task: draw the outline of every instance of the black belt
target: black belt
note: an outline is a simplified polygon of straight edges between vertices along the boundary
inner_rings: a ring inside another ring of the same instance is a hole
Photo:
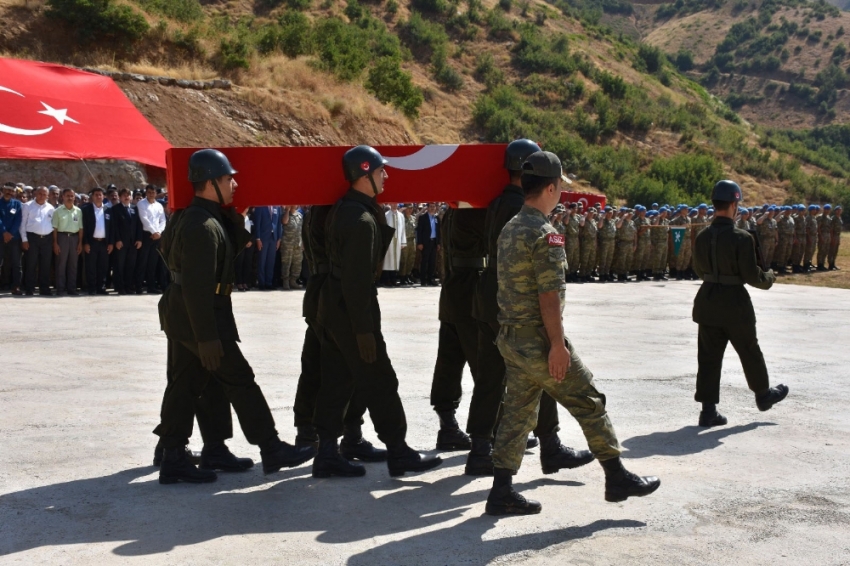
[[[225,296],[229,296],[232,292],[232,284],[228,284],[223,287],[221,283],[218,283],[216,286],[215,294]],[[182,274],[177,272],[171,271],[171,275],[173,284],[178,285],[182,285]]]
[[[324,263],[320,263],[315,266],[315,274],[326,274],[330,273],[331,268],[330,264]]]
[[[41,235],[34,233],[29,232],[27,233],[28,239],[35,238],[47,238],[52,236],[52,232],[51,234]]]
[[[451,259],[451,264],[453,268],[463,268],[482,269],[486,269],[487,265],[487,257],[461,258],[456,257]]]
[[[728,275],[721,275],[715,276],[712,274],[704,274],[702,278],[704,282],[715,283],[726,285],[744,285],[745,283],[744,279],[740,276]]]

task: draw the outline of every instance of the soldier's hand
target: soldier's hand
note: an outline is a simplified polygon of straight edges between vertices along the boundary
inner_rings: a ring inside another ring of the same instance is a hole
[[[221,359],[224,355],[222,344],[220,340],[211,340],[213,341],[201,342],[198,343],[198,354],[203,367],[209,371],[215,371],[220,367]]]
[[[375,362],[377,358],[377,347],[375,337],[373,333],[365,333],[361,334],[356,334],[356,339],[360,354],[361,359],[365,362],[370,364]]]
[[[563,381],[567,372],[568,372],[571,364],[571,358],[570,353],[565,344],[561,341],[560,345],[554,343],[550,349],[548,360],[549,364],[549,371],[552,378],[559,382]]]

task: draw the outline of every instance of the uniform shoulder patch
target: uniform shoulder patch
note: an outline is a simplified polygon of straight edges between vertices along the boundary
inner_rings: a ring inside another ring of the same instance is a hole
[[[556,246],[561,247],[565,247],[565,236],[561,234],[553,233],[547,234],[547,242],[550,247],[554,247]]]

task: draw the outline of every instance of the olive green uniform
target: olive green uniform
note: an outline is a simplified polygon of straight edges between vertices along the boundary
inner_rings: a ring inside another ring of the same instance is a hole
[[[659,220],[658,224],[649,229],[652,246],[652,269],[654,275],[659,276],[664,274],[667,261],[669,222],[666,218]]]
[[[828,262],[831,267],[835,265],[841,239],[841,235],[843,228],[843,222],[840,214],[834,213],[833,214],[831,225],[831,244],[828,256]]]
[[[823,266],[826,260],[831,243],[832,226],[831,217],[824,212],[816,217],[817,233],[817,266]]]
[[[598,220],[594,217],[593,219],[585,217],[585,221],[580,230],[580,252],[581,254],[579,272],[579,277],[590,277],[597,264],[597,239],[598,229],[597,224]]]
[[[805,249],[806,235],[806,224],[805,213],[800,213],[793,215],[794,225],[794,236],[790,258],[792,266],[798,268],[801,266]]]
[[[640,272],[651,269],[651,262],[650,258],[651,250],[651,237],[650,220],[646,218],[636,217],[634,221],[637,232],[637,245],[633,260],[632,269]]]
[[[766,270],[770,268],[771,264],[775,261],[774,254],[776,247],[778,235],[777,221],[772,218],[766,218],[758,226],[757,231],[761,249],[763,262],[762,269]]]
[[[791,257],[791,251],[793,243],[795,230],[794,219],[783,214],[777,222],[777,227],[779,239],[774,256],[774,261],[780,268],[784,268],[788,263]]]
[[[758,394],[769,388],[769,376],[756,334],[756,318],[750,297],[743,284],[766,290],[776,281],[773,272],[765,272],[757,265],[754,240],[748,232],[735,228],[732,220],[724,217],[716,217],[708,229],[697,236],[694,252],[694,270],[703,282],[694,300],[692,319],[699,324],[698,345],[698,369],[695,400],[704,403],[718,403],[722,362],[727,343],[731,342],[740,357],[749,389]]]
[[[254,380],[254,373],[238,347],[239,338],[233,313],[230,293],[235,277],[235,257],[243,249],[252,236],[244,228],[244,218],[231,209],[224,210],[215,202],[195,197],[188,208],[175,214],[162,236],[160,250],[172,274],[173,284],[168,286],[159,303],[160,324],[168,339],[167,369],[169,382],[163,398],[160,424],[154,432],[160,436],[165,449],[184,447],[192,433],[193,415],[198,397],[204,398],[211,388],[215,392],[217,413],[221,413],[222,403],[230,402],[238,417],[243,431],[249,443],[258,445],[277,437],[274,420],[262,392]],[[218,369],[210,373],[202,366],[198,353],[198,343],[220,340],[224,354]]]
[[[615,245],[617,234],[617,228],[613,219],[602,219],[602,226],[599,230],[598,238],[599,242],[598,247],[598,256],[599,272],[600,276],[605,276],[610,275],[614,256]]]
[[[526,206],[502,229],[498,242],[498,267],[499,285],[498,296],[500,329],[497,345],[505,360],[507,385],[502,422],[497,433],[493,453],[494,468],[518,471],[525,451],[527,435],[535,425],[542,392],[547,392],[576,418],[588,442],[589,448],[600,461],[620,456],[621,448],[605,408],[605,396],[595,389],[592,373],[585,367],[569,340],[563,337],[571,355],[571,364],[564,380],[558,383],[549,375],[548,352],[538,295],[555,291],[559,293],[562,312],[564,305],[566,255],[563,237],[558,234],[539,210]]]
[[[580,227],[579,219],[576,213],[572,213],[565,227],[566,245],[566,249],[568,265],[568,272],[571,276],[575,276],[578,272],[580,264],[580,245],[579,241]]]
[[[614,261],[614,269],[618,276],[627,276],[633,262],[633,257],[636,247],[636,239],[637,229],[633,221],[632,219],[624,220],[617,232],[616,245]]]
[[[805,266],[810,266],[813,260],[818,241],[818,230],[817,217],[811,214],[811,211],[806,217],[805,223],[806,227],[806,239],[804,257]]]

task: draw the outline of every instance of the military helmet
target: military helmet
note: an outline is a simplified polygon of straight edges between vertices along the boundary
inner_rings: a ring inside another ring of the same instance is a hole
[[[358,179],[371,173],[386,164],[387,160],[383,158],[379,152],[372,147],[365,145],[361,145],[350,149],[345,153],[342,160],[343,170],[346,180],[352,183]]]
[[[711,198],[712,201],[733,202],[738,202],[742,200],[742,191],[739,185],[733,181],[729,180],[720,180],[714,187]]]
[[[237,174],[237,172],[232,166],[226,156],[220,151],[213,149],[204,149],[196,152],[190,157],[189,164],[189,182],[196,183],[217,179],[224,176]]]
[[[541,151],[539,145],[528,139],[518,139],[508,144],[505,151],[504,162],[504,168],[510,171],[522,171],[524,162],[532,154]]]
[[[555,215],[556,214],[561,214],[566,212],[566,209],[563,204],[559,203],[560,204],[557,204],[554,210]]]

